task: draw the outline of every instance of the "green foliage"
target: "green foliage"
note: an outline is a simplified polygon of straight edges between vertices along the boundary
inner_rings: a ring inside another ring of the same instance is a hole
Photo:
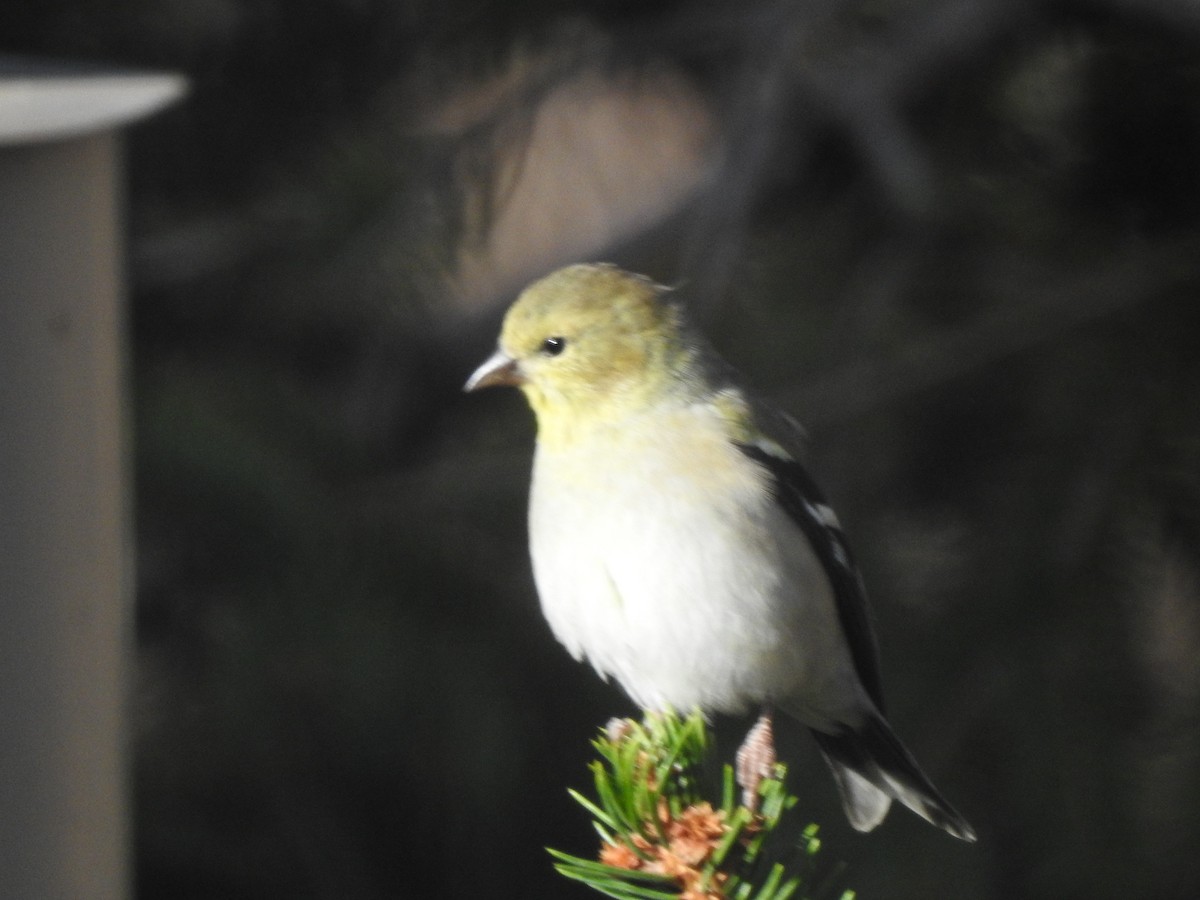
[[[774,776],[760,783],[756,811],[740,804],[731,765],[725,764],[719,786],[720,804],[714,807],[705,774],[711,740],[700,712],[682,718],[673,713],[648,713],[641,724],[628,719],[612,724],[593,744],[600,758],[591,764],[595,787],[595,800],[573,790],[571,794],[590,814],[602,842],[598,862],[550,849],[560,873],[617,900],[783,900],[829,896],[840,867],[822,880],[817,879],[816,857],[821,845],[816,824],[806,825],[795,840],[786,838],[789,813],[798,801],[785,789],[786,766],[776,765]],[[853,891],[843,891],[839,900],[853,900]]]

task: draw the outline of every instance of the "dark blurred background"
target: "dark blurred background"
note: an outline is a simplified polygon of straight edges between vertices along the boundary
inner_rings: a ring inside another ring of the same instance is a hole
[[[501,313],[522,284],[561,263],[606,258],[684,287],[714,341],[755,383],[809,426],[813,469],[842,513],[873,594],[893,722],[939,785],[980,831],[978,845],[962,846],[899,809],[872,835],[846,826],[828,775],[804,734],[784,736],[805,815],[822,823],[826,857],[848,862],[847,884],[866,898],[1200,897],[1200,170],[1200,7],[1190,0],[842,0],[642,3],[574,0],[45,0],[0,11],[0,51],[186,73],[191,97],[131,133],[128,219],[138,527],[138,672],[135,700],[137,891],[141,898],[585,897],[552,873],[544,845],[588,854],[596,840],[565,787],[586,787],[590,736],[629,702],[556,646],[538,612],[526,555],[524,505],[533,436],[531,417],[516,393],[463,397],[459,385],[491,349]],[[722,739],[736,740],[745,723],[720,720]]]

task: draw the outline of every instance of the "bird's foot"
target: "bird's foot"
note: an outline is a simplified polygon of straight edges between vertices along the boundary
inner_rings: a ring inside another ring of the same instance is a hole
[[[634,723],[628,718],[613,717],[609,719],[605,726],[605,733],[609,742],[615,744],[619,743],[625,739],[633,731]]]
[[[757,811],[758,799],[758,789],[763,779],[773,776],[776,760],[771,713],[765,711],[747,734],[736,755],[736,775],[738,783],[742,790],[742,804],[752,812]]]

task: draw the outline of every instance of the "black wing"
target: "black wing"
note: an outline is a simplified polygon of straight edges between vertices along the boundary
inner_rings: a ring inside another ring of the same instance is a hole
[[[808,539],[832,586],[839,620],[848,642],[854,664],[861,682],[882,715],[884,711],[877,645],[870,619],[862,580],[836,518],[824,497],[805,469],[796,461],[774,455],[758,446],[738,442],[737,447],[747,456],[764,467],[770,474],[776,499]]]

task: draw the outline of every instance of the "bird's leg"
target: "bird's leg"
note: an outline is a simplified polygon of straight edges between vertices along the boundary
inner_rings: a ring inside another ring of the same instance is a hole
[[[622,742],[633,730],[633,722],[627,718],[613,717],[608,720],[605,727],[605,733],[607,738],[610,743],[615,744]]]
[[[773,776],[776,759],[772,722],[772,711],[769,707],[764,709],[756,723],[748,732],[736,755],[736,774],[738,783],[742,790],[742,804],[752,812],[757,810],[759,786],[763,779]]]

